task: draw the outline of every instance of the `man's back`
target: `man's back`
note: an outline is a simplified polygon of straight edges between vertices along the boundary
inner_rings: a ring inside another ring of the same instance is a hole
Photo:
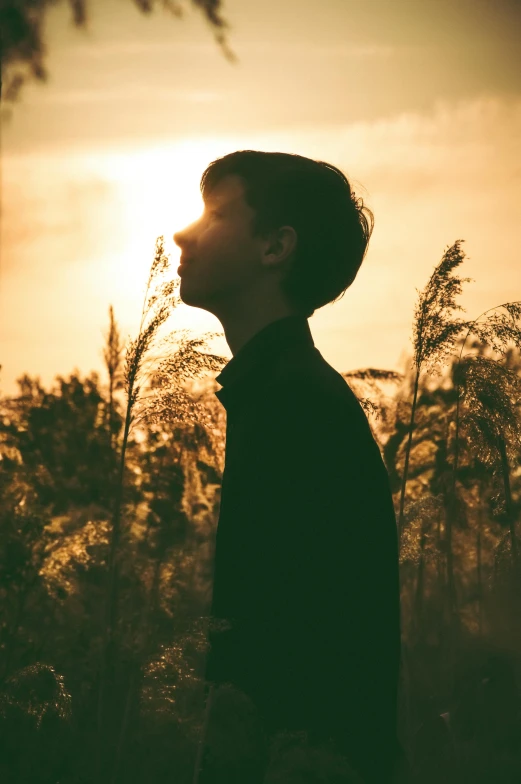
[[[396,698],[400,650],[398,551],[395,515],[385,467],[362,408],[344,379],[326,362],[314,346],[306,319],[287,317],[269,325],[232,360],[218,378],[224,387],[216,393],[227,410],[227,443],[216,544],[212,615],[229,620],[231,629],[211,634],[206,676],[211,683],[232,683],[252,698],[270,735],[282,729],[306,729],[317,739],[332,737],[368,782],[384,781],[396,750]]]

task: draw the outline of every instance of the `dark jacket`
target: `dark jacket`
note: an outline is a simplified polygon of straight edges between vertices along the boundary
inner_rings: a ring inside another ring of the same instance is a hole
[[[227,411],[226,455],[216,540],[212,616],[230,620],[229,630],[211,634],[206,673],[208,683],[232,683],[252,697],[270,734],[282,729],[308,729],[314,738],[334,738],[368,782],[385,782],[396,752],[396,720],[400,641],[399,575],[396,520],[385,466],[362,407],[343,377],[326,362],[313,342],[307,319],[291,316],[274,321],[258,333],[232,358],[216,379],[223,387],[215,393]]]

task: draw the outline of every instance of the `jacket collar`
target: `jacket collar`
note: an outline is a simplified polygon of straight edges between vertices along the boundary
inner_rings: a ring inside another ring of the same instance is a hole
[[[227,364],[215,379],[223,388],[214,393],[228,412],[235,402],[241,400],[256,388],[260,381],[270,376],[270,372],[280,358],[301,348],[314,348],[314,343],[307,319],[303,316],[291,315],[272,322],[263,328],[250,339]]]

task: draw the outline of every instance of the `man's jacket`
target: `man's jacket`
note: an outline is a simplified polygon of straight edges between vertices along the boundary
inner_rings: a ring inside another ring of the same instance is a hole
[[[227,631],[211,632],[206,677],[208,683],[232,683],[252,698],[270,734],[282,729],[307,729],[317,738],[335,738],[367,782],[385,782],[396,752],[396,719],[400,645],[399,573],[396,520],[386,469],[362,407],[343,377],[326,362],[314,344],[306,318],[291,316],[274,321],[254,336],[232,359],[216,379],[223,386],[215,393],[227,411],[226,455],[216,539],[212,615],[230,622]]]

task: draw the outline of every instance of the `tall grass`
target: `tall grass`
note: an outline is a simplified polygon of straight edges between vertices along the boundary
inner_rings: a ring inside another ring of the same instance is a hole
[[[106,339],[106,345],[103,351],[103,356],[109,379],[109,403],[107,415],[107,423],[109,432],[110,446],[113,447],[114,437],[114,395],[115,391],[124,388],[122,373],[122,357],[123,347],[119,331],[115,320],[113,306],[109,306],[109,329]]]
[[[462,420],[467,431],[469,446],[480,454],[485,463],[492,467],[499,462],[503,476],[506,509],[509,523],[514,571],[519,572],[519,560],[510,487],[508,451],[521,446],[521,419],[519,415],[518,406],[521,396],[521,378],[498,360],[478,355],[462,355],[469,333],[476,335],[481,345],[488,345],[504,358],[507,354],[511,343],[521,350],[521,329],[517,322],[521,317],[521,301],[500,304],[484,312],[470,325],[462,345],[458,362],[458,371],[455,378],[457,395],[455,428],[455,451],[452,478],[452,497],[454,497],[459,451],[460,399],[465,403],[466,411]],[[505,310],[507,314],[494,312],[501,308]],[[480,318],[490,313],[483,323]]]
[[[163,280],[169,269],[169,259],[164,250],[164,239],[161,235],[157,240],[145,292],[138,337],[129,341],[126,351],[124,373],[124,388],[126,408],[112,518],[106,588],[104,633],[98,697],[98,740],[97,759],[98,781],[109,780],[110,771],[102,751],[108,727],[106,721],[107,693],[116,659],[115,638],[117,622],[118,582],[118,549],[121,533],[126,451],[131,430],[138,424],[170,420],[196,422],[205,421],[210,415],[183,390],[183,382],[198,375],[203,371],[220,371],[226,360],[222,357],[198,351],[199,347],[206,347],[206,340],[221,334],[209,332],[205,337],[193,339],[180,338],[175,330],[160,341],[157,340],[158,331],[181,301],[176,292],[180,280]],[[118,346],[116,330],[111,317],[107,359],[115,373],[117,368]],[[111,779],[115,780],[120,751],[127,722],[129,702],[134,684],[132,679],[124,712]],[[160,345],[170,347],[166,355],[152,354],[152,350]],[[148,394],[142,392],[148,383]],[[171,348],[177,342],[177,350]],[[141,624],[145,618],[141,613]]]
[[[469,323],[461,319],[452,319],[452,312],[464,309],[455,303],[455,296],[462,293],[462,283],[470,281],[470,277],[462,279],[452,273],[463,262],[465,255],[461,248],[462,240],[458,240],[445,251],[441,260],[432,274],[424,290],[420,292],[414,315],[413,328],[413,363],[416,371],[412,407],[405,456],[405,462],[402,480],[398,524],[399,538],[401,542],[404,520],[404,506],[410,454],[414,425],[420,374],[425,370],[439,374],[444,361],[446,361],[462,330],[468,327]]]
[[[453,273],[466,257],[461,247],[462,239],[447,248],[424,289],[419,294],[413,320],[413,364],[415,371],[412,403],[401,485],[398,521],[398,531],[401,557],[404,547],[405,497],[417,405],[420,376],[423,371],[439,376],[444,365],[453,358],[452,351],[465,331],[456,371],[455,453],[452,468],[452,479],[445,512],[445,540],[443,544],[447,567],[447,600],[450,621],[449,630],[450,648],[454,655],[455,631],[460,628],[454,571],[452,532],[458,513],[456,493],[456,480],[458,467],[460,384],[464,383],[464,397],[467,404],[464,422],[470,445],[480,449],[487,448],[500,455],[515,572],[518,573],[518,551],[509,479],[509,452],[520,444],[520,420],[515,407],[520,398],[521,379],[493,360],[461,358],[468,335],[472,333],[504,355],[510,342],[521,348],[521,333],[516,323],[521,314],[521,303],[513,302],[502,305],[507,315],[492,315],[484,324],[479,320],[484,314],[472,321],[454,317],[454,310],[465,310],[456,303],[455,296],[462,294],[462,284],[473,279],[459,277]],[[421,519],[419,534],[418,575],[413,607],[415,631],[422,634],[422,604],[426,537],[425,528],[432,510],[438,517],[438,533],[441,514],[440,499],[429,496],[408,507],[407,523],[417,516]],[[404,655],[403,660],[407,734],[410,735],[411,724],[409,692],[411,687],[408,658]]]
[[[454,576],[452,533],[457,513],[456,482],[459,450],[460,402],[460,385],[466,382],[465,393],[469,409],[465,420],[472,437],[471,443],[482,444],[486,441],[491,448],[499,450],[505,485],[505,494],[512,518],[509,484],[508,457],[504,438],[517,445],[519,437],[519,422],[513,407],[518,387],[516,376],[493,360],[461,359],[467,338],[472,333],[483,343],[487,344],[504,356],[511,342],[521,348],[521,331],[516,322],[521,317],[521,302],[505,303],[485,311],[474,322],[452,317],[454,310],[465,310],[455,302],[455,296],[462,294],[462,284],[473,279],[454,276],[454,270],[463,262],[465,255],[461,248],[462,240],[457,240],[445,253],[419,297],[415,310],[413,326],[413,361],[416,372],[413,391],[413,398],[401,487],[398,527],[400,543],[403,535],[405,498],[420,376],[423,370],[439,375],[443,366],[452,356],[451,352],[462,332],[466,330],[457,362],[456,383],[455,452],[452,473],[451,491],[448,498],[445,532],[449,607],[452,618],[456,621],[458,608]],[[511,524],[512,550],[515,560],[518,556],[512,520]],[[494,313],[483,322],[479,322],[483,316],[502,307],[507,315]]]

